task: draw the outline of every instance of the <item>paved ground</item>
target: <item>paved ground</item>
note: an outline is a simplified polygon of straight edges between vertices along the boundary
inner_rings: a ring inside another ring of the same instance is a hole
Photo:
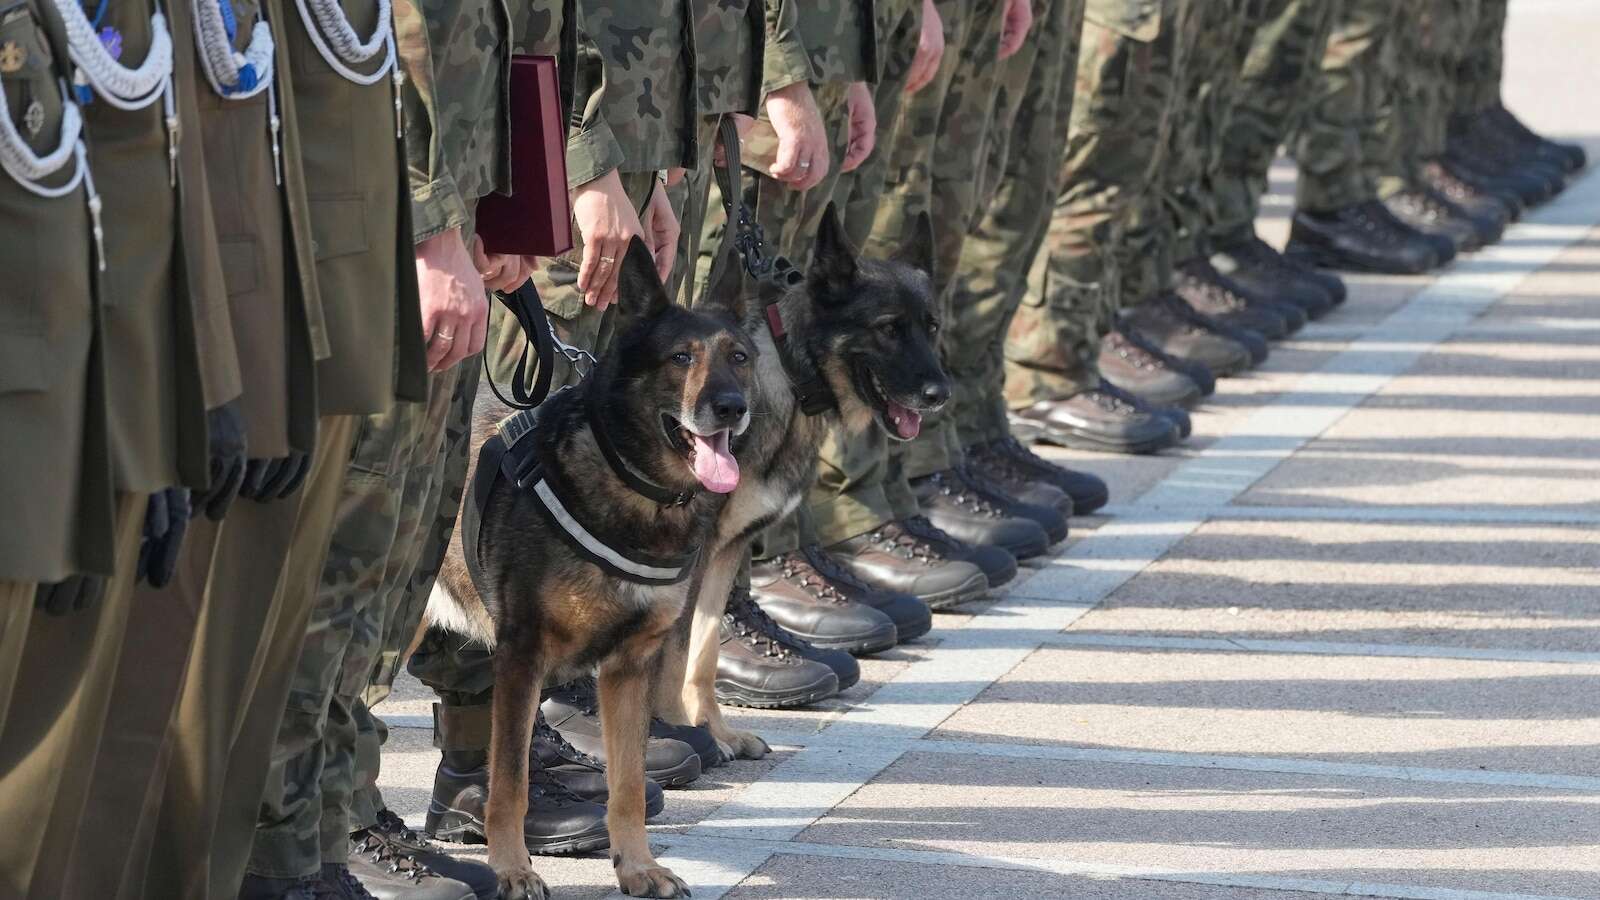
[[[1075,523],[1074,540],[996,601],[942,617],[930,638],[864,664],[864,682],[824,710],[738,716],[778,748],[772,759],[720,767],[691,789],[674,793],[654,833],[660,854],[693,884],[696,898],[1070,897],[1115,900],[1271,900],[1331,895],[1406,898],[1600,898],[1600,333],[1600,177],[1589,177],[1509,231],[1505,242],[1431,279],[1352,279],[1349,304],[1280,347],[1260,372],[1224,383],[1184,451],[1140,460],[1070,454],[1073,463],[1111,477],[1116,493],[1109,515]],[[1507,100],[1538,128],[1585,139],[1596,155],[1600,105],[1587,74],[1600,39],[1600,10],[1588,0],[1520,0],[1513,4]],[[420,821],[436,756],[427,748],[427,695],[412,681],[382,710],[396,726],[383,782],[392,806]],[[601,857],[540,861],[540,870],[562,898],[607,896],[614,886],[608,861]],[[1281,239],[1288,199],[1277,196],[1263,230]]]

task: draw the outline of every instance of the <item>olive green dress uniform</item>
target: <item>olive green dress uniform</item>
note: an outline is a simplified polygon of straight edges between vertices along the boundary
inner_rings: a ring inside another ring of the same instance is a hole
[[[1067,147],[1058,181],[1059,191],[1035,277],[1007,336],[1007,405],[1016,409],[1043,400],[1061,400],[1100,384],[1094,362],[1100,339],[1109,329],[1124,296],[1120,267],[1151,237],[1148,228],[1134,240],[1133,217],[1161,162],[1171,111],[1175,72],[1191,0],[1089,0],[1082,34]]]
[[[8,274],[0,291],[0,418],[7,422],[0,444],[0,496],[11,509],[27,512],[27,527],[13,528],[0,551],[0,811],[9,821],[45,823],[65,773],[58,760],[70,751],[77,726],[103,672],[93,661],[118,639],[125,612],[104,604],[56,618],[34,610],[35,584],[57,582],[77,572],[111,576],[117,549],[126,554],[137,544],[137,519],[115,517],[104,421],[104,387],[93,280],[95,257],[86,185],[51,199],[27,191],[10,171],[0,171],[0,264]],[[0,72],[6,118],[32,153],[48,153],[60,144],[68,99],[57,86],[71,77],[60,19],[32,0],[0,4],[0,48],[8,57]],[[42,826],[16,832],[0,843],[0,895],[26,897],[44,847]],[[63,188],[78,167],[71,156],[38,182],[42,188]]]
[[[1009,146],[992,143],[989,164],[995,190],[992,198],[964,243],[953,289],[955,316],[949,327],[963,338],[945,347],[949,372],[960,387],[953,397],[950,414],[964,448],[1000,440],[1010,435],[1005,398],[1004,345],[1010,325],[1029,290],[1029,278],[1042,274],[1043,267],[1035,265],[1049,224],[1072,108],[1078,48],[1085,9],[1084,0],[1055,0],[1039,10],[1027,48],[1004,63],[1002,102],[997,105],[998,130],[1010,134]],[[1042,295],[1035,284],[1033,296]]]
[[[695,12],[688,0],[578,0],[576,29],[580,35],[573,73],[573,112],[566,147],[569,189],[616,170],[628,195],[641,210],[660,185],[659,170],[694,165],[697,155],[696,56],[691,36]],[[430,628],[412,656],[408,670],[436,691],[434,744],[442,750],[485,750],[488,742],[492,663],[488,652]],[[398,608],[411,628],[388,626],[369,695],[375,701],[383,697],[412,638],[451,538],[465,480],[470,394],[461,397],[445,452],[451,461],[443,495],[416,567],[400,584],[404,592]],[[585,306],[576,281],[583,250],[582,236],[573,225],[574,250],[543,263],[532,279],[555,329],[569,344],[602,353],[610,339],[615,313]],[[495,304],[491,319],[488,353],[489,371],[501,386],[508,384],[525,341],[514,320]],[[381,806],[375,787],[364,787],[355,805],[364,810]],[[539,27],[518,32],[518,47],[537,46]],[[578,374],[563,364],[552,379],[555,387],[573,381]],[[651,36],[641,54],[638,35]],[[546,14],[534,17],[537,27],[552,18]]]

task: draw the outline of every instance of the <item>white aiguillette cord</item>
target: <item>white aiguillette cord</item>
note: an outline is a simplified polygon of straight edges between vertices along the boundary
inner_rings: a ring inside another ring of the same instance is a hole
[[[85,185],[96,248],[97,263],[100,270],[105,271],[101,217],[101,203],[89,171],[86,147],[82,139],[82,121],[81,114],[64,79],[58,81],[63,105],[59,142],[56,147],[43,155],[37,154],[16,130],[3,88],[5,79],[0,75],[0,166],[22,187],[37,196],[49,199],[60,198],[76,190],[80,184]],[[39,182],[62,170],[69,163],[75,163],[73,174],[64,184],[48,188]]]
[[[396,51],[392,25],[390,0],[377,0],[376,26],[371,36],[364,41],[356,34],[338,0],[296,0],[296,4],[312,43],[333,71],[352,82],[364,86],[372,85],[392,73],[397,140],[402,136],[401,103],[400,88],[404,77],[396,62]],[[363,74],[350,67],[365,64],[378,57],[381,51],[384,57],[377,69],[369,74]]]
[[[152,104],[158,96],[162,98],[168,136],[169,184],[176,186],[179,125],[172,82],[173,48],[166,21],[158,3],[151,17],[151,44],[143,62],[136,69],[121,65],[102,42],[77,0],[54,0],[54,5],[65,21],[71,58],[79,74],[104,101],[122,110],[140,110]]]
[[[228,99],[244,100],[266,92],[268,96],[268,118],[276,184],[282,186],[280,133],[281,125],[276,96],[274,60],[275,46],[270,25],[266,20],[264,8],[251,32],[250,43],[242,53],[234,49],[221,5],[225,0],[193,0],[196,40],[202,68],[212,88],[218,95]]]

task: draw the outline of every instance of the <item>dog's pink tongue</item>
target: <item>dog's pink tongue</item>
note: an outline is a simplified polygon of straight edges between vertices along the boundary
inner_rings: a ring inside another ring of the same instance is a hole
[[[729,432],[724,429],[709,438],[690,433],[694,446],[693,469],[697,478],[706,489],[718,493],[729,493],[737,488],[740,476],[739,466],[729,449]]]
[[[907,440],[913,439],[919,435],[922,421],[922,414],[900,404],[890,401],[888,407],[891,420],[894,424],[900,437]]]

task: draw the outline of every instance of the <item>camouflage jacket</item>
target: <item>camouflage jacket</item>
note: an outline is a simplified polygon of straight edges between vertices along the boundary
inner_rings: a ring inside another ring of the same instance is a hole
[[[639,172],[694,165],[696,153],[696,69],[693,34],[694,14],[689,0],[578,0],[578,46],[574,77],[574,125],[567,142],[568,181],[571,186],[581,185],[610,171]]]
[[[703,116],[731,112],[753,114],[761,99],[762,67],[766,32],[764,10],[759,0],[692,0],[695,19],[696,94],[699,114]]]
[[[417,242],[468,222],[471,205],[492,190],[509,191],[509,125],[508,82],[512,30],[505,0],[397,0],[393,6],[399,61],[405,76],[402,98],[406,128],[405,144],[412,197],[413,234]],[[540,6],[561,0],[535,0]]]
[[[813,0],[764,0],[765,42],[762,64],[762,82],[760,92],[764,95],[796,83],[817,81],[815,69],[808,53],[799,21],[801,5]]]
[[[873,0],[805,0],[799,11],[799,31],[801,39],[808,52],[813,71],[811,81],[816,84],[861,82],[876,82],[878,74],[876,28]]]
[[[1163,0],[1087,0],[1085,17],[1091,22],[1123,36],[1142,42],[1152,41],[1159,35],[1163,8]]]

